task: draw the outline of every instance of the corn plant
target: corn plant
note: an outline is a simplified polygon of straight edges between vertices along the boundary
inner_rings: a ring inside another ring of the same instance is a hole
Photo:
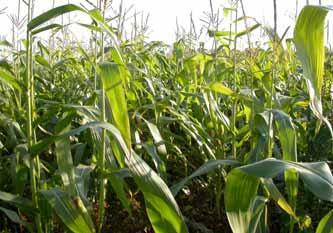
[[[1,41],[0,46],[5,47],[10,54],[0,61],[0,218],[0,228],[12,232],[134,232],[141,231],[165,233],[206,232],[229,232],[242,233],[274,231],[277,227],[283,232],[332,232],[333,179],[328,161],[332,154],[332,116],[330,90],[333,75],[331,51],[324,48],[324,21],[330,7],[306,5],[299,14],[292,39],[277,33],[277,13],[274,27],[265,26],[245,14],[244,1],[228,1],[228,7],[223,9],[224,19],[210,0],[210,11],[203,20],[213,45],[209,50],[199,41],[201,33],[190,16],[191,28],[189,33],[178,34],[177,41],[170,47],[162,42],[146,42],[147,21],[142,18],[141,27],[135,12],[133,35],[126,40],[126,20],[131,11],[125,10],[122,2],[115,15],[109,9],[114,9],[113,2],[100,0],[93,2],[86,0],[87,6],[70,4],[55,7],[33,18],[34,1],[27,1],[27,34],[25,40]],[[80,42],[72,43],[68,27],[75,23],[92,36],[89,47]],[[69,25],[58,24],[56,20],[74,13],[87,16],[91,23],[74,22],[72,16]],[[251,43],[252,32],[259,30],[267,34],[267,48]],[[40,40],[41,33],[50,33],[49,41]],[[248,48],[242,50],[240,44],[245,38]]]

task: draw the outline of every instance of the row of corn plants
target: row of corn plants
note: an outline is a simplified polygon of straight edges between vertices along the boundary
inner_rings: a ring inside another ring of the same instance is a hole
[[[215,41],[212,49],[194,48],[192,40],[185,37],[176,41],[171,50],[161,42],[146,42],[141,34],[128,41],[121,39],[122,24],[113,27],[115,18],[107,18],[108,1],[89,2],[90,8],[72,4],[55,7],[33,18],[33,0],[25,3],[28,10],[26,39],[17,42],[22,48],[3,40],[0,45],[11,51],[11,56],[0,61],[0,219],[0,228],[12,232],[116,232],[117,225],[108,224],[124,211],[137,222],[138,201],[147,221],[140,230],[162,233],[211,232],[210,227],[192,218],[186,203],[200,191],[208,193],[202,201],[208,203],[214,223],[224,222],[216,232],[252,233],[267,232],[304,232],[331,233],[333,228],[333,179],[328,161],[333,157],[332,128],[332,98],[330,89],[333,75],[331,53],[324,48],[324,22],[330,7],[305,5],[298,17],[292,38],[279,37],[276,31],[246,16],[242,1],[230,1],[230,7],[224,9],[225,16],[230,18],[230,31],[220,31],[218,15],[212,10],[210,20],[214,27],[206,33]],[[65,38],[55,38],[56,34],[75,23],[91,35],[91,46],[86,48],[78,42],[66,43]],[[54,23],[54,19],[74,12],[88,17],[92,23],[71,22],[66,25]],[[261,29],[270,37],[265,48],[254,46],[251,42],[251,32]],[[240,51],[237,41],[246,36],[249,48]],[[52,33],[49,44],[38,38],[44,32]],[[132,227],[125,224],[121,227],[123,232]],[[241,22],[245,24],[245,30],[239,30]]]

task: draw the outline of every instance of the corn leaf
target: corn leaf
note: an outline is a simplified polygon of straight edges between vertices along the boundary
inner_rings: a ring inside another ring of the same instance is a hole
[[[0,69],[0,81],[3,82],[9,86],[19,91],[23,91],[22,90],[19,83],[13,75],[6,71],[2,69]]]
[[[31,20],[28,24],[28,30],[30,31],[37,28],[38,27],[54,18],[73,11],[79,11],[86,12],[83,8],[73,4],[66,4],[68,5],[64,5],[57,7],[54,8],[45,12]]]
[[[321,91],[323,83],[324,61],[325,52],[324,49],[324,25],[326,16],[330,8],[318,6],[305,6],[298,17],[294,32],[294,41],[296,48],[298,57],[302,63],[303,71],[308,88],[310,99],[310,107],[317,118],[326,123],[330,130],[333,136],[332,128],[327,119],[323,116],[323,112],[321,98]]]
[[[21,219],[16,212],[2,207],[0,207],[0,211],[1,211],[6,214],[6,215],[9,219],[15,223],[19,224],[25,227],[30,231],[28,232],[33,232],[32,227],[33,226],[29,223]]]
[[[0,191],[0,200],[13,205],[19,208],[28,213],[37,213],[38,211],[33,206],[33,204],[31,200],[18,196],[20,195],[16,195],[9,193]]]
[[[164,182],[149,165],[131,150],[131,141],[129,121],[125,96],[125,92],[123,86],[123,79],[118,64],[106,62],[99,65],[101,76],[108,99],[112,110],[113,124],[118,128],[120,133],[113,134],[113,136],[118,142],[122,151],[125,156],[125,162],[132,174],[138,186],[143,193],[146,205],[147,213],[155,232],[160,233],[168,232],[183,233],[187,232],[187,228],[184,222],[182,215],[176,202],[171,192],[168,187]]]
[[[56,156],[57,160],[58,170],[63,182],[66,193],[67,192],[72,196],[77,196],[78,194],[76,189],[75,174],[71,152],[70,141],[68,137],[63,137],[55,142]],[[72,118],[73,120],[73,115],[65,116],[56,126],[56,134],[61,134],[69,130],[70,130],[70,125]]]
[[[174,196],[176,196],[180,190],[184,187],[184,185],[192,179],[199,176],[206,174],[213,171],[219,167],[222,166],[231,166],[236,165],[239,163],[237,161],[231,160],[210,160],[201,166],[189,176],[185,177],[184,179],[179,182],[175,184],[171,187],[171,190]]]
[[[271,158],[238,168],[247,173],[262,178],[273,178],[287,170],[292,169],[296,170],[303,181],[307,186],[308,189],[315,195],[322,200],[333,201],[333,177],[330,170],[329,166],[325,162],[305,163],[300,163],[288,161],[279,160]]]
[[[228,174],[227,179],[224,198],[227,215],[228,220],[232,230],[235,233],[248,233],[252,230],[254,233],[258,225],[250,225],[251,222],[259,222],[259,216],[254,214],[254,209],[257,192],[260,181],[257,177],[246,173],[237,168],[234,169]]]
[[[95,232],[94,226],[91,219],[87,219],[88,213],[81,200],[79,197],[75,197],[75,199],[71,199],[68,193],[64,192],[56,188],[52,188],[54,189],[40,191],[46,199],[55,212],[63,222],[72,232],[76,233],[80,233],[84,232],[87,233],[91,233]]]
[[[333,210],[330,211],[330,212],[323,217],[319,223],[319,224],[316,230],[316,233],[333,233]]]
[[[131,147],[131,138],[127,106],[124,89],[122,86],[123,82],[118,64],[106,62],[99,65],[100,72],[101,76],[104,86],[111,108],[113,120],[114,125],[118,128],[127,145],[127,149]]]

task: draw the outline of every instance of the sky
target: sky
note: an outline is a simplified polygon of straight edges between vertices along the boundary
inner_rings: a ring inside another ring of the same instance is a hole
[[[191,13],[198,31],[203,23],[202,19],[205,19],[204,12],[210,12],[209,0],[123,0],[125,8],[129,9],[127,24],[130,25],[133,23],[135,11],[141,18],[140,14],[149,15],[148,25],[149,25],[148,35],[150,40],[160,40],[170,44],[175,40],[176,22],[176,18],[179,25],[188,30],[190,23],[190,15]],[[246,15],[256,18],[256,20],[263,24],[273,26],[273,0],[243,0],[245,7],[245,11]],[[291,37],[295,20],[296,4],[297,0],[277,0],[278,8],[278,31],[281,36],[286,28],[291,26],[287,36]],[[6,36],[7,40],[11,41],[11,25],[10,16],[17,15],[18,3],[19,0],[0,0],[0,9],[7,7],[4,14],[0,14],[0,20],[2,24],[0,31],[0,36]],[[35,0],[35,8],[34,17],[52,7],[53,0]],[[214,10],[217,11],[219,9],[221,13],[221,18],[223,18],[223,7],[229,7],[229,0],[212,0]],[[82,31],[82,29],[73,28],[75,36],[83,40],[89,37],[89,33]],[[89,23],[88,19],[71,13],[70,17],[72,21],[76,21]],[[305,0],[298,0],[298,14],[307,1]],[[66,4],[69,0],[55,0],[55,6]],[[222,20],[221,26],[220,30],[228,29],[228,24],[226,20]],[[121,0],[113,0],[113,5],[114,10],[118,9],[119,4]],[[79,4],[84,4],[86,0],[70,0],[70,3]],[[322,0],[322,5],[333,5],[333,0]],[[25,14],[25,5],[21,2],[21,19]],[[319,0],[310,0],[310,4],[317,4]],[[332,12],[328,18],[332,23],[329,25],[333,25]],[[261,40],[258,34],[254,36],[254,40]],[[68,16],[65,16],[65,21],[68,20]],[[89,0],[94,3],[97,0]]]

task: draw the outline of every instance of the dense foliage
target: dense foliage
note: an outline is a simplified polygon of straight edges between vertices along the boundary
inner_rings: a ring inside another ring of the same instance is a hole
[[[186,38],[178,39],[171,48],[160,42],[145,42],[141,35],[130,41],[121,40],[118,28],[111,27],[105,19],[102,3],[91,11],[72,4],[52,9],[32,19],[30,15],[32,6],[28,0],[27,38],[21,42],[24,46],[22,50],[5,41],[0,44],[10,50],[10,56],[0,61],[0,229],[4,232],[157,232],[165,233],[208,232],[258,233],[263,232],[304,232],[331,233],[333,222],[333,179],[328,161],[333,157],[332,129],[330,124],[333,120],[331,87],[333,79],[332,53],[324,48],[324,21],[329,8],[306,5],[298,17],[293,38],[280,38],[273,30],[258,24],[250,25],[243,31],[237,32],[237,24],[248,18],[238,15],[235,5],[228,9],[230,17],[235,17],[228,32],[212,30],[207,32],[214,42],[214,49],[197,48]],[[55,33],[65,26],[48,23],[54,18],[73,11],[91,17],[92,25],[80,24],[84,29],[92,33],[92,48],[85,48],[78,43],[71,44],[59,39],[56,46],[37,40],[39,33],[50,30]],[[248,36],[260,27],[271,37],[265,48],[251,45],[245,50],[237,50],[237,39]]]

